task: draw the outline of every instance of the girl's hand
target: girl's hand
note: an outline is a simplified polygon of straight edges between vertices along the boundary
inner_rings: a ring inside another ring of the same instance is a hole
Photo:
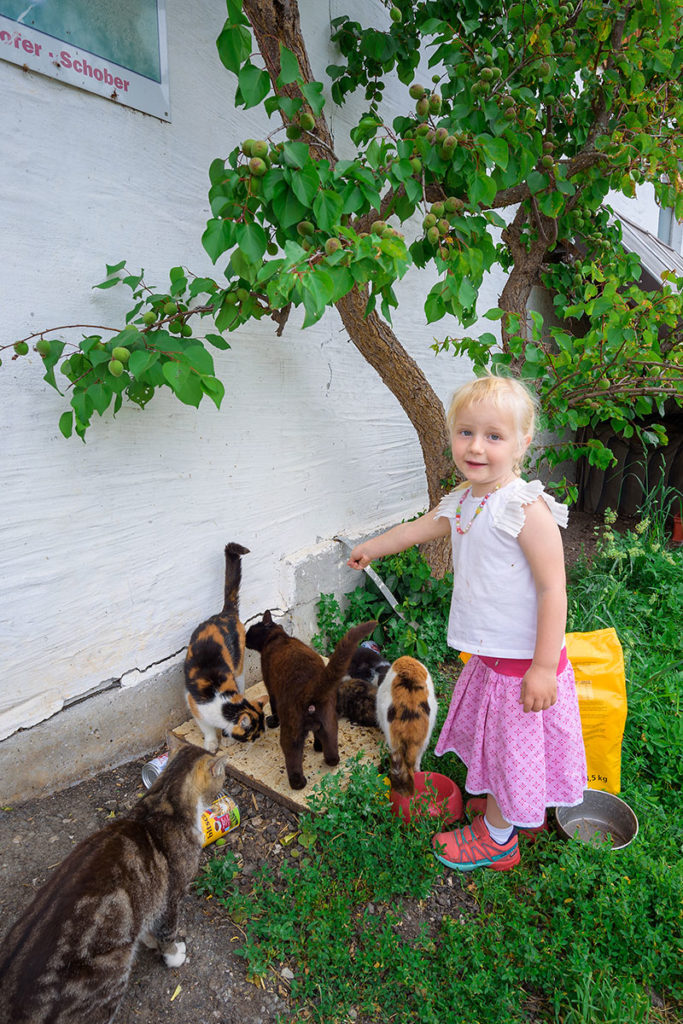
[[[366,552],[364,543],[355,547],[351,552],[347,564],[351,568],[358,570],[363,570],[371,563],[372,559]]]
[[[555,671],[538,668],[532,664],[522,680],[519,703],[523,705],[523,712],[537,712],[548,709],[557,702],[557,680]]]

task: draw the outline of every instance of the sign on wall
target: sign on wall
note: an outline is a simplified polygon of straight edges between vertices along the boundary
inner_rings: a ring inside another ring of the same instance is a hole
[[[165,0],[58,0],[0,0],[0,58],[165,120],[170,120],[170,112],[166,34]]]

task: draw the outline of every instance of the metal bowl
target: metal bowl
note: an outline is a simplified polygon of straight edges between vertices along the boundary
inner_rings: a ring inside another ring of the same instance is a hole
[[[585,789],[582,803],[573,807],[557,807],[555,813],[557,830],[564,839],[576,838],[585,843],[599,844],[608,840],[613,850],[623,849],[631,843],[638,833],[638,820],[631,808],[622,800],[609,792],[592,789]]]

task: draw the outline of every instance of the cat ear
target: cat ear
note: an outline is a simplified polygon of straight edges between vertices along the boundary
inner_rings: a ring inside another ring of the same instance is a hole
[[[266,695],[255,699],[253,702],[261,711],[269,701],[269,697],[270,696]]]
[[[224,753],[215,756],[210,763],[210,772],[212,776],[223,778],[225,774],[226,767],[229,756],[229,753]]]
[[[170,730],[166,736],[166,741],[169,753],[169,759],[173,757],[176,754],[178,750],[187,745],[187,741]]]
[[[272,618],[270,610],[266,610],[263,617],[263,622],[267,624],[272,624]]]

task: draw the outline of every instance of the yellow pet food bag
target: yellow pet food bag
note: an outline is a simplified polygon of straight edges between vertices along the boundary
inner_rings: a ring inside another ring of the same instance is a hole
[[[566,634],[567,655],[574,671],[587,765],[588,787],[615,793],[620,792],[621,749],[627,709],[623,652],[615,628],[606,628],[601,630]],[[460,657],[465,664],[471,655],[463,652]]]
[[[623,652],[615,628],[582,633],[567,633],[566,638],[567,654],[574,670],[587,764],[588,787],[615,793],[620,792],[621,749],[627,709]]]

